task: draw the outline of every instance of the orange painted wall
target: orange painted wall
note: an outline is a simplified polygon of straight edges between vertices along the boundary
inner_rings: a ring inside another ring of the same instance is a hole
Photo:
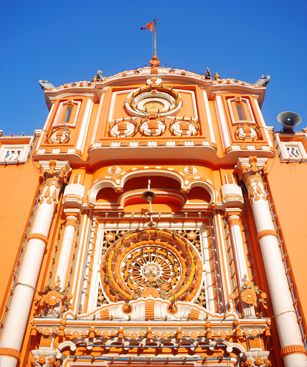
[[[307,315],[306,269],[307,247],[306,243],[307,235],[307,218],[306,214],[307,202],[306,187],[307,189],[307,165],[298,163],[283,163],[277,158],[272,163],[269,168],[268,180],[275,208],[288,255],[288,261],[292,271],[302,307],[305,317],[305,322]]]
[[[14,271],[20,249],[27,225],[29,216],[34,202],[39,181],[38,179],[39,171],[30,160],[31,162],[19,165],[0,165],[0,180],[1,184],[0,199],[2,211],[0,213],[1,252],[0,261],[0,317],[2,318],[4,305],[6,302],[6,290],[10,291],[12,272]]]

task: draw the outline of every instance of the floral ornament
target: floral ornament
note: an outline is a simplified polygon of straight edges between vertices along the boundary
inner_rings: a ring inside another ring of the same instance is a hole
[[[245,306],[253,306],[256,308],[258,317],[262,317],[263,313],[267,308],[267,297],[266,293],[259,289],[252,281],[248,280],[247,275],[244,274],[243,283],[238,293],[231,294],[231,298],[238,304],[240,300]]]
[[[48,347],[41,347],[37,350],[32,350],[32,358],[31,365],[34,367],[60,367],[61,363],[61,361],[57,359],[56,354],[57,354],[56,350],[53,349]]]
[[[41,292],[40,292],[36,298],[36,316],[39,317],[50,316],[55,317],[59,317],[70,308],[70,303],[72,296],[67,288],[62,290],[58,282],[53,285],[45,287],[45,289]]]
[[[253,305],[256,306],[257,304],[257,297],[256,292],[252,289],[248,289],[241,291],[241,295],[240,295],[243,302],[249,305]]]

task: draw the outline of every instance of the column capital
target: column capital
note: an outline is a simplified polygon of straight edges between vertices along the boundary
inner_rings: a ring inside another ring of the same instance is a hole
[[[259,174],[266,174],[266,166],[268,159],[269,158],[261,158],[254,156],[248,156],[250,157],[239,158],[236,167],[236,172],[238,175],[240,179],[246,179],[247,176]]]
[[[225,215],[230,226],[231,225],[241,225],[241,216],[242,210],[238,208],[226,208]]]
[[[59,193],[63,183],[67,183],[67,180],[71,171],[68,161],[61,161],[51,160],[49,161],[40,161],[40,180],[42,183],[40,189],[40,203],[54,204],[58,202]]]
[[[252,201],[267,200],[267,195],[263,183],[263,174],[266,174],[266,168],[267,158],[258,158],[255,156],[251,156],[247,158],[239,158],[238,163],[236,167],[236,172],[241,180],[243,179],[246,185],[248,191],[249,199]]]
[[[67,180],[71,171],[71,168],[68,161],[63,161],[52,160],[48,161],[39,161],[40,167],[40,179],[42,182],[51,179],[55,179],[60,183],[67,183]]]
[[[80,211],[68,211],[64,210],[65,218],[65,226],[71,225],[72,226],[76,229],[79,223],[79,221]]]

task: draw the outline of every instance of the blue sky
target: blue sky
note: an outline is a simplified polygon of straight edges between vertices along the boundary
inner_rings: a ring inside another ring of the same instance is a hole
[[[272,75],[262,110],[267,123],[280,130],[275,118],[279,112],[288,110],[298,112],[304,118],[299,130],[307,125],[307,26],[307,2],[303,0],[231,1],[182,0],[128,1],[82,1],[76,0],[30,1],[2,1],[0,16],[0,76],[1,80],[0,99],[0,128],[7,134],[32,133],[34,129],[43,127],[47,114],[47,110],[43,93],[38,84],[38,79],[47,79],[55,85],[73,81],[90,80],[99,67],[106,76],[125,70],[145,66],[151,58],[151,32],[140,31],[140,27],[153,18],[158,17],[158,55],[162,65],[181,68],[202,73],[208,65],[212,72],[218,71],[222,77],[237,78],[251,83],[257,80],[262,73]]]

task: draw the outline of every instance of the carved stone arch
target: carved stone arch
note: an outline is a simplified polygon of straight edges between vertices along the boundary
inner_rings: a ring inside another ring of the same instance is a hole
[[[199,187],[203,188],[203,189],[209,193],[211,199],[209,204],[216,203],[217,194],[216,191],[209,182],[205,181],[202,181],[198,180],[200,181],[194,181],[188,186],[188,190],[191,190],[192,188]]]
[[[95,205],[96,201],[96,198],[99,191],[105,188],[112,188],[115,190],[118,188],[112,180],[108,180],[104,179],[105,180],[100,180],[93,185],[90,189],[88,193],[89,204]]]

